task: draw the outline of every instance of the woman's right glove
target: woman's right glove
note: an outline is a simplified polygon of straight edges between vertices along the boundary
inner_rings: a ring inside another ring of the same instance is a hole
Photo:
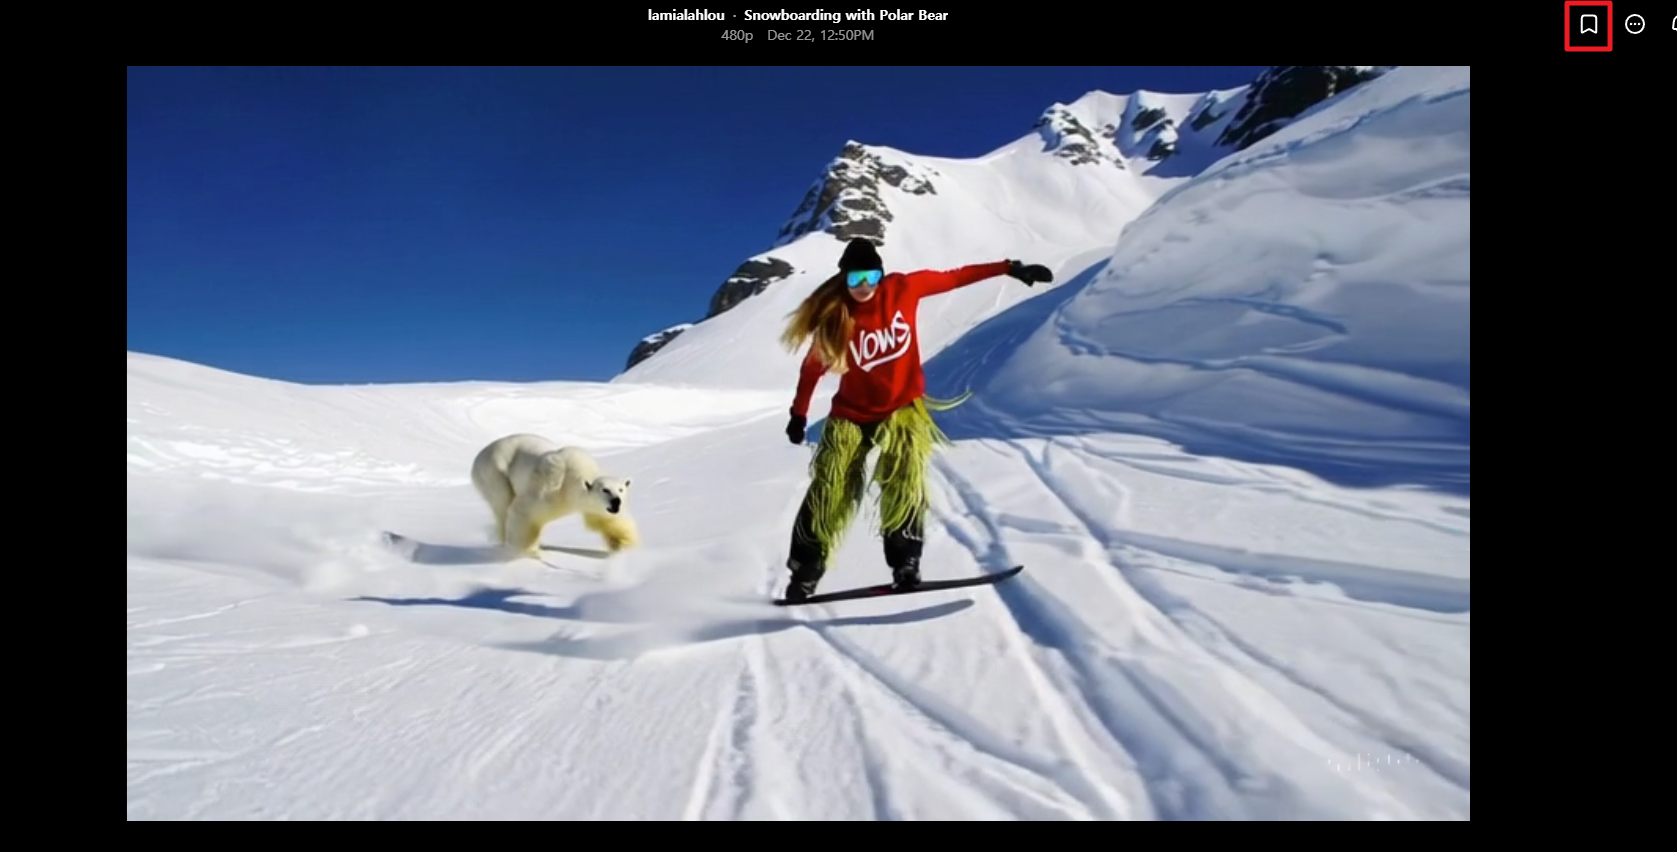
[[[807,428],[807,417],[792,414],[786,428],[786,433],[791,443],[795,445],[803,443]]]

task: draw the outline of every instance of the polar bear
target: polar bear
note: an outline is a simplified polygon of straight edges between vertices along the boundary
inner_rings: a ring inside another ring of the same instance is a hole
[[[494,515],[496,541],[516,555],[535,555],[542,530],[548,524],[572,514],[581,514],[586,528],[602,536],[610,552],[638,546],[638,530],[626,507],[630,479],[604,475],[596,459],[585,448],[559,445],[539,435],[522,433],[503,436],[484,447],[474,458],[471,481]]]

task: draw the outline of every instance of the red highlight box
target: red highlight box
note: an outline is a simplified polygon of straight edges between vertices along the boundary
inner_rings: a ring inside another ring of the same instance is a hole
[[[1614,32],[1614,18],[1611,0],[1567,0],[1564,4],[1565,52],[1611,52]],[[1594,8],[1604,8],[1605,20],[1602,24],[1606,37],[1606,44],[1601,46],[1574,46],[1573,41],[1572,21],[1573,17],[1572,10],[1575,5]]]

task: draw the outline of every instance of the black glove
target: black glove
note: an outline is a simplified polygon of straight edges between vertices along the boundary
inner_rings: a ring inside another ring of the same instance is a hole
[[[791,443],[795,445],[803,443],[807,427],[806,417],[792,414],[786,427],[786,434]]]
[[[1018,260],[1011,260],[1010,268],[1006,274],[1019,280],[1029,286],[1039,282],[1053,282],[1052,273],[1043,265],[1026,265]]]

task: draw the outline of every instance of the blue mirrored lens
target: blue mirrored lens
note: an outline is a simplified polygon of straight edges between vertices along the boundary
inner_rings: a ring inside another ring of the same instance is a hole
[[[848,272],[847,284],[851,288],[863,286],[876,286],[882,278],[882,270],[860,270]]]

